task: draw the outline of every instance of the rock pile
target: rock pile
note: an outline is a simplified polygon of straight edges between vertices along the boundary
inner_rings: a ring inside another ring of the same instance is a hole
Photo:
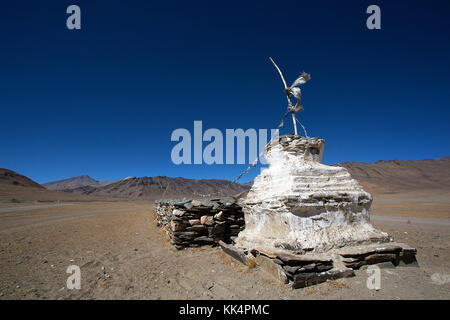
[[[186,247],[198,247],[204,245],[209,245],[213,246],[217,245],[220,240],[229,243],[233,241],[244,227],[244,215],[241,207],[237,204],[235,199],[230,197],[223,198],[194,200],[190,199],[178,200],[162,200],[156,201],[156,212],[158,225],[163,226],[170,237],[172,244],[178,249],[182,249]]]

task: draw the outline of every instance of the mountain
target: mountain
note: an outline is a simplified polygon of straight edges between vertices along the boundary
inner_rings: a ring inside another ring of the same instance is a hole
[[[130,177],[102,187],[91,187],[93,186],[75,188],[66,191],[89,195],[131,199],[154,200],[164,198],[181,198],[185,197],[190,198],[229,196],[234,195],[249,189],[248,186],[238,183],[234,183],[228,180],[208,179],[199,180],[180,178],[173,178],[162,176],[144,177],[138,178],[134,177]]]
[[[385,193],[395,193],[408,191],[427,190],[437,189],[442,190],[450,190],[450,157],[421,160],[411,160],[405,161],[401,160],[379,161],[374,163],[345,162],[336,165],[346,168],[349,172],[368,192],[376,194]]]
[[[0,198],[8,201],[12,199],[27,200],[72,200],[78,197],[82,199],[117,198],[139,200],[154,200],[164,198],[196,198],[230,196],[240,194],[244,196],[251,186],[252,182],[242,183],[234,183],[228,180],[208,179],[200,180],[160,176],[152,177],[129,177],[115,182],[105,181],[100,182],[86,175],[43,184],[47,189],[28,178],[10,170],[0,168]],[[345,167],[356,180],[363,186],[365,190],[373,194],[384,194],[426,190],[434,193],[438,191],[450,192],[450,157],[413,161],[390,160],[373,163],[345,162],[336,165]]]
[[[36,182],[22,175],[10,170],[2,168],[0,168],[0,185],[4,188],[10,185],[43,189],[44,187],[39,184]]]
[[[35,201],[91,201],[95,199],[91,196],[87,196],[82,194],[70,194],[46,189],[41,185],[34,181],[16,172],[6,169],[0,169],[0,203],[5,202],[9,203],[12,202]]]
[[[61,180],[50,182],[43,184],[44,187],[50,190],[65,191],[72,189],[76,189],[82,187],[90,186],[95,187],[104,186],[114,182],[115,181],[104,180],[106,181],[98,181],[94,179],[87,175],[78,176]]]
[[[251,188],[252,182],[242,183],[233,183],[227,180],[200,180],[180,178],[171,178],[162,176],[154,177],[129,177],[103,186],[93,179],[94,183],[87,184],[85,178],[83,186],[79,181],[72,186],[61,190],[73,193],[96,196],[132,199],[153,200],[163,198],[196,198],[238,195],[245,196],[247,190]],[[434,159],[413,161],[403,161],[399,160],[381,161],[374,163],[345,162],[336,165],[345,167],[356,180],[370,193],[377,194],[436,189],[445,189],[450,190],[450,157]]]

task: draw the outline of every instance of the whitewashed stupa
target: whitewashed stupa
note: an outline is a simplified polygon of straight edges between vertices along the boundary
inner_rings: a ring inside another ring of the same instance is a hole
[[[323,165],[324,140],[320,138],[308,138],[306,129],[300,124],[305,132],[305,137],[298,136],[296,113],[302,111],[300,86],[310,80],[310,75],[304,72],[288,87],[281,71],[274,61],[270,58],[281,77],[288,103],[288,109],[278,128],[282,127],[284,118],[291,112],[295,133],[274,138],[263,150],[269,167],[261,172],[255,179],[252,187],[245,198],[239,199],[245,219],[245,229],[239,233],[232,246],[220,241],[220,245],[225,252],[248,266],[257,265],[284,283],[292,282],[292,288],[300,288],[326,281],[355,275],[354,270],[366,265],[384,263],[395,266],[402,262],[406,264],[416,263],[416,249],[401,243],[394,243],[392,238],[387,234],[374,228],[370,223],[370,207],[373,199],[343,167]],[[298,99],[296,104],[292,104],[292,98]]]
[[[391,242],[389,235],[373,228],[369,221],[369,216],[372,197],[353,179],[345,168],[337,166],[330,166],[321,164],[324,147],[324,140],[319,138],[306,138],[294,135],[285,135],[279,137],[266,146],[264,151],[269,167],[263,170],[256,179],[246,198],[241,201],[245,217],[245,228],[235,241],[237,247],[248,248],[263,248],[267,250],[285,249],[297,252],[324,252],[332,249],[374,242]]]

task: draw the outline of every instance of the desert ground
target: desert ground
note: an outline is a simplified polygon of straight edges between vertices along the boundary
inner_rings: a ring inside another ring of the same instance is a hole
[[[396,241],[404,242],[418,249],[417,259],[419,266],[403,266],[381,269],[381,291],[366,289],[367,270],[356,270],[356,277],[331,281],[304,289],[293,289],[279,283],[257,268],[250,269],[229,257],[218,248],[192,248],[180,251],[171,246],[165,232],[156,226],[152,202],[106,201],[26,202],[0,204],[0,299],[450,299],[450,195],[448,191],[432,190],[429,192],[375,195],[372,213],[372,223],[377,227],[391,234]],[[81,270],[81,290],[69,290],[66,286],[68,265],[78,265]]]

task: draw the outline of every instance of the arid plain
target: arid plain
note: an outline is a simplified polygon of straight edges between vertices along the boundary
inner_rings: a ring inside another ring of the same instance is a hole
[[[258,268],[250,269],[227,256],[218,248],[193,248],[179,251],[170,245],[167,235],[156,224],[152,201],[99,198],[93,196],[34,189],[22,185],[2,186],[0,193],[0,299],[450,299],[450,189],[442,180],[435,187],[425,184],[426,188],[404,188],[398,187],[398,191],[375,190],[362,178],[357,179],[373,193],[372,222],[376,227],[391,234],[396,241],[407,243],[417,248],[418,266],[403,266],[381,269],[381,291],[369,290],[366,285],[367,273],[366,269],[356,270],[356,277],[331,281],[304,289],[293,290],[277,282]],[[68,265],[78,265],[81,270],[81,290],[68,290],[66,286]],[[441,171],[442,179],[447,179],[449,173]]]

